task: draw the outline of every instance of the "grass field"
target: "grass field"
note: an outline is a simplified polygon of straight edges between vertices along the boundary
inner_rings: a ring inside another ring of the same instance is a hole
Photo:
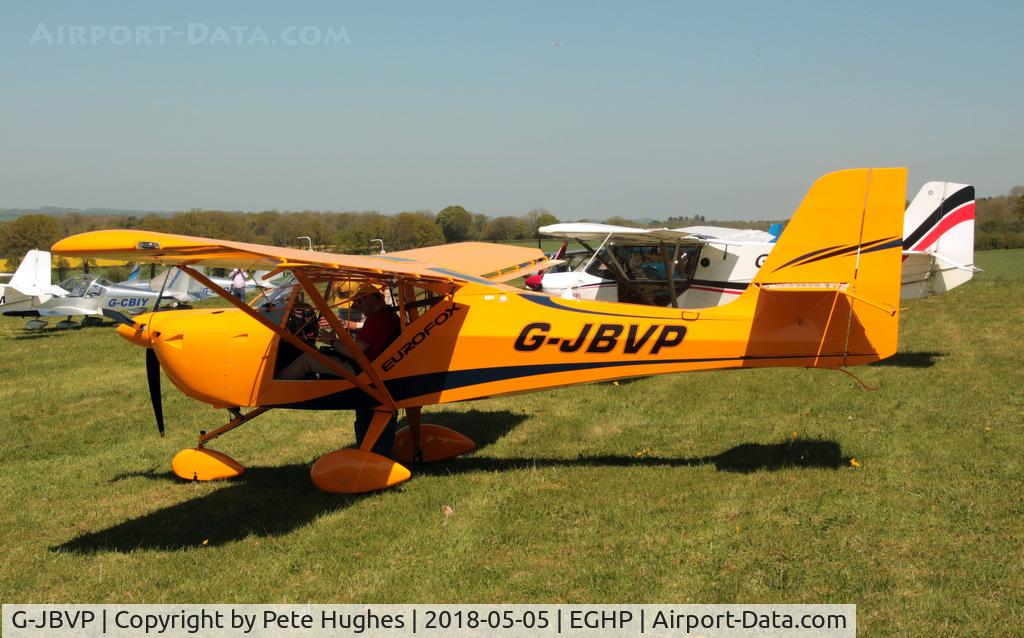
[[[197,431],[221,425],[227,415],[187,399],[164,381],[168,438],[157,437],[147,396],[142,352],[105,327],[26,333],[21,320],[0,318],[0,599],[4,602],[829,602],[857,604],[861,635],[1010,635],[1024,630],[1024,406],[1024,250],[979,253],[983,274],[948,295],[910,303],[901,318],[901,353],[882,364],[853,370],[876,391],[865,391],[841,373],[806,370],[756,370],[656,377],[433,408],[428,420],[462,430],[480,443],[476,454],[427,468],[398,489],[355,498],[322,494],[311,486],[307,469],[318,455],[351,442],[351,413],[272,412],[217,441],[216,446],[249,466],[246,475],[233,482],[188,484],[169,477],[169,459],[179,449],[193,444]]]

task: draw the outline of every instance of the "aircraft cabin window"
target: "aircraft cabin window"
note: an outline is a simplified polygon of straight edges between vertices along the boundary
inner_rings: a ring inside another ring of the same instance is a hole
[[[101,277],[99,277],[91,282],[85,294],[86,299],[102,295],[105,289],[111,285],[112,285],[110,281]]]

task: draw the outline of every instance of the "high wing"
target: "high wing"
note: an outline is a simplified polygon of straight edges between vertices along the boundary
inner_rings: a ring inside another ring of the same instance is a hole
[[[635,228],[595,223],[559,223],[539,228],[539,232],[549,236],[587,241],[603,241],[607,239],[619,245],[633,244],[640,245],[649,245],[659,243],[679,243],[683,245],[696,245],[706,243],[703,239],[684,229],[649,228]]]
[[[692,226],[675,229],[676,231],[689,233],[703,239],[731,242],[745,242],[772,243],[777,237],[767,232],[753,229],[742,229],[712,226]]]
[[[507,275],[545,263],[548,259],[539,249],[483,244],[459,244],[434,247],[381,255],[346,255],[136,230],[107,230],[80,234],[61,240],[54,245],[53,251],[66,256],[86,256],[166,264],[197,265],[222,268],[235,267],[276,270],[282,268],[308,270],[335,271],[370,277],[392,276],[413,280],[464,284],[471,281],[490,284],[504,279]]]
[[[387,257],[399,257],[426,263],[441,265],[450,270],[475,276],[492,281],[502,282],[536,270],[542,266],[549,266],[553,263],[543,252],[538,249],[507,245],[476,242],[464,242],[452,244],[420,248],[403,251],[388,253]]]

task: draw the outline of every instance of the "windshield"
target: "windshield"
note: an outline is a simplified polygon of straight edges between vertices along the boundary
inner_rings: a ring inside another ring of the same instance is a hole
[[[113,284],[105,278],[92,274],[78,274],[70,277],[61,282],[59,286],[68,292],[70,297],[80,297],[95,296],[103,291],[101,287],[108,287]]]
[[[287,305],[297,284],[294,276],[290,274],[273,288],[264,292],[264,295],[257,295],[253,301],[255,305],[263,305],[267,304],[278,305]]]
[[[279,285],[255,297],[250,304],[255,307],[273,323],[280,325],[285,317],[285,313],[293,297],[294,293],[300,289],[294,276],[289,274]]]

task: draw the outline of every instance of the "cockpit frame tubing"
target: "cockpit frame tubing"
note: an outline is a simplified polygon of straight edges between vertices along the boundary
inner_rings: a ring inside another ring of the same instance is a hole
[[[396,402],[388,391],[379,373],[356,343],[348,331],[342,325],[339,318],[316,288],[312,280],[304,274],[297,271],[293,271],[295,278],[319,312],[328,322],[335,333],[336,337],[345,344],[360,367],[372,380],[375,388],[379,391],[379,396],[372,395],[393,412],[398,410]]]
[[[329,368],[340,377],[352,383],[373,398],[384,403],[385,399],[379,390],[359,379],[337,361],[327,356],[284,329],[270,321],[252,308],[223,289],[204,275],[186,265],[178,266],[191,276],[268,329],[298,348]]]

